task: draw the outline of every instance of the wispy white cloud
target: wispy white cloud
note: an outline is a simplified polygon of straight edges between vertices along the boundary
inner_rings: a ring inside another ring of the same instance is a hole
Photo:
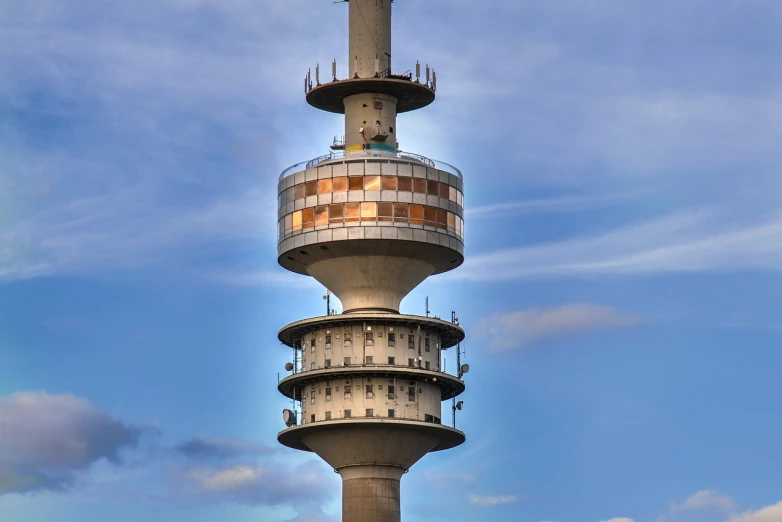
[[[578,212],[617,204],[631,199],[635,196],[629,193],[598,196],[571,196],[533,200],[497,203],[475,207],[468,207],[465,212],[467,218],[493,218],[501,216],[516,214],[538,214]]]
[[[725,512],[730,512],[735,510],[738,506],[734,499],[728,495],[722,494],[713,490],[702,490],[694,494],[681,503],[672,502],[669,508],[671,512],[692,511],[702,511],[715,510]]]
[[[622,517],[618,517],[620,518],[614,518],[606,520],[602,520],[601,522],[634,522],[634,520],[630,518]]]
[[[770,506],[755,510],[750,510],[744,513],[730,517],[727,522],[778,522],[782,521],[782,502]]]
[[[674,213],[654,220],[629,225],[599,234],[577,237],[561,241],[507,249],[468,257],[463,267],[440,280],[458,279],[476,281],[494,281],[529,278],[551,278],[599,276],[648,275],[666,273],[753,271],[777,271],[782,269],[782,218],[772,218],[762,222],[729,224],[715,220],[708,212]]]
[[[611,307],[589,304],[572,304],[554,308],[534,308],[505,313],[500,313],[484,318],[476,325],[474,333],[477,338],[486,341],[490,351],[501,352],[522,348],[544,339],[567,337],[594,330],[612,328],[626,328],[640,323],[638,318]]]
[[[497,495],[493,496],[487,495],[472,495],[468,495],[468,500],[471,504],[483,507],[493,507],[501,505],[517,503],[524,498],[516,495]]]

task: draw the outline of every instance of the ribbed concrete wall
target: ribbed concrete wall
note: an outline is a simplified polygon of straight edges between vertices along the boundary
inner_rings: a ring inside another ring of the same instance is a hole
[[[361,478],[343,481],[343,522],[400,522],[401,518],[400,507],[400,481],[393,479],[369,478]]]

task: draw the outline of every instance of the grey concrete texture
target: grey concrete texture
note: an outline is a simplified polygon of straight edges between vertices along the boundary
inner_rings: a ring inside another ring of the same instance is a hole
[[[343,511],[342,522],[401,522],[401,517],[400,505],[401,501],[400,488],[400,481],[395,479],[370,478],[357,478],[343,481],[342,503]]]

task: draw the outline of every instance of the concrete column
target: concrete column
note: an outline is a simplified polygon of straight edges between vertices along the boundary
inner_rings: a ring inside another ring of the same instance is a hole
[[[391,38],[391,0],[349,0],[349,44],[350,78],[356,77],[367,78],[374,77],[376,73],[376,57],[379,61],[377,68],[381,72],[390,68]]]
[[[342,522],[401,522],[400,501],[400,480],[405,471],[401,468],[386,466],[371,466],[351,466],[337,470],[343,478],[343,493],[342,497],[343,513]]]
[[[345,111],[345,144],[347,153],[365,151],[364,145],[368,145],[377,152],[385,152],[392,153],[396,152],[396,116],[397,98],[389,95],[388,94],[359,94],[347,97],[344,101]]]

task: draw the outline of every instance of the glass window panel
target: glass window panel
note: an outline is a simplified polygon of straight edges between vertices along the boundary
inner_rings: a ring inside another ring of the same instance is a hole
[[[328,223],[328,208],[326,205],[322,205],[315,208],[315,226],[325,225],[329,224]]]
[[[304,228],[310,228],[314,226],[314,208],[310,207],[302,210],[302,224]]]
[[[439,184],[437,181],[431,180],[427,180],[427,194],[437,196],[439,195]]]
[[[349,190],[363,190],[363,176],[349,176]]]
[[[378,220],[387,222],[392,221],[393,213],[393,203],[378,203]]]
[[[437,209],[437,224],[438,228],[439,228],[447,229],[447,221],[448,223],[447,215],[447,211],[443,209]]]
[[[382,176],[381,185],[383,190],[397,190],[397,177],[393,176]]]
[[[317,180],[313,180],[305,183],[305,196],[310,196],[317,195]]]
[[[286,196],[285,200],[285,204],[293,202],[295,198],[294,191],[294,187],[290,187],[284,192],[286,192]]]
[[[456,188],[452,186],[449,186],[449,195],[448,197],[450,201],[456,202],[457,200],[456,192],[457,192]]]
[[[332,179],[321,179],[317,181],[317,194],[326,194],[332,192]]]
[[[462,192],[457,190],[457,203],[458,205],[463,207],[463,194]]]
[[[413,192],[420,193],[426,193],[427,184],[426,181],[428,180],[418,178],[414,178],[413,181]]]
[[[305,184],[298,184],[293,187],[294,189],[294,198],[296,199],[300,199],[305,197]]]
[[[329,207],[329,221],[331,224],[342,223],[343,217],[343,204],[330,204]]]
[[[449,187],[448,185],[444,183],[440,183],[439,186],[439,197],[447,199],[449,196]]]
[[[284,204],[285,192],[284,190],[282,193],[278,194],[278,209],[282,207],[285,203]]]
[[[376,221],[377,213],[377,204],[373,202],[361,202],[361,217],[362,221]]]
[[[412,178],[408,177],[399,177],[397,180],[398,190],[412,192],[413,185]]]
[[[394,221],[407,223],[409,219],[409,205],[405,203],[394,203]]]
[[[456,217],[453,213],[449,212],[448,213],[447,219],[448,221],[448,230],[454,232],[456,231],[455,219]]]
[[[292,214],[289,214],[285,216],[285,233],[288,234],[292,232]]]
[[[380,176],[364,176],[364,190],[380,190],[381,186],[380,180]]]
[[[284,218],[283,218],[278,221],[278,237],[281,237],[283,234],[284,236]]]
[[[409,209],[410,221],[411,224],[415,224],[422,225],[423,221],[424,213],[422,205],[412,204]]]
[[[436,226],[437,216],[437,208],[425,206],[424,209],[424,220],[426,225]]]
[[[337,177],[332,179],[332,188],[334,192],[339,192],[347,190],[347,177]]]
[[[344,214],[345,222],[354,222],[359,221],[360,213],[360,203],[345,203],[344,206]]]
[[[301,230],[302,226],[302,211],[297,211],[292,214],[293,218],[293,231],[297,231]]]

